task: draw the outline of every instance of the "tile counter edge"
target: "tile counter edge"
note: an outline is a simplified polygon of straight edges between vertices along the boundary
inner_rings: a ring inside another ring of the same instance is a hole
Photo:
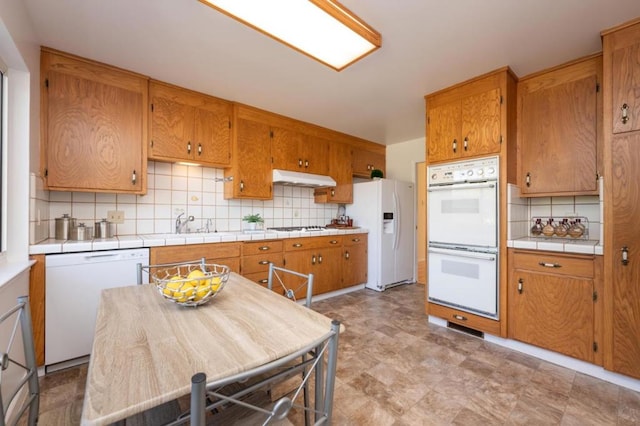
[[[29,254],[50,254],[106,250],[165,246],[209,243],[232,242],[310,237],[357,234],[370,232],[365,228],[343,230],[333,229],[327,231],[307,232],[272,232],[246,233],[239,231],[235,232],[211,233],[211,235],[164,234],[128,235],[104,239],[96,239],[89,241],[71,241],[48,239],[30,246]]]
[[[550,251],[558,252],[582,254],[586,254],[603,255],[603,247],[598,240],[554,240],[525,237],[520,239],[510,240],[507,241],[507,247],[524,249]]]

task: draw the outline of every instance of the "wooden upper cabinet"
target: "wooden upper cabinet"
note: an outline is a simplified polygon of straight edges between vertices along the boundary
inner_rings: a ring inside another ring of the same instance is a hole
[[[352,147],[348,145],[335,141],[329,144],[328,162],[330,167],[328,173],[336,182],[336,187],[320,188],[314,191],[314,198],[316,203],[353,203],[353,197],[352,155]]]
[[[43,47],[41,54],[41,101],[42,171],[48,190],[100,192],[113,192],[142,194],[146,193],[146,162],[148,79],[143,76]]]
[[[602,77],[602,55],[598,54],[550,69],[521,79],[518,84],[518,114],[519,182],[521,193],[525,196],[573,195],[597,194],[598,159],[601,149],[601,114],[602,100],[599,88]]]
[[[271,160],[271,128],[269,124],[261,120],[261,116],[250,108],[239,105],[234,105],[234,119],[232,127],[232,148],[233,152],[231,167],[225,169],[224,198],[229,199],[241,198],[254,199],[271,199],[273,185]]]
[[[632,35],[625,40],[618,38],[615,48],[611,53],[612,87],[612,125],[614,134],[640,130],[640,44]],[[640,30],[635,29],[636,32],[640,32]]]
[[[371,178],[371,171],[375,169],[381,170],[386,177],[386,157],[384,153],[380,153],[364,149],[354,148],[352,158],[352,175],[357,177],[366,178]]]
[[[501,152],[502,100],[501,94],[503,90],[500,76],[507,71],[500,70],[479,78],[430,95],[426,95],[427,121],[427,159],[429,163],[497,153]]]
[[[155,81],[150,81],[151,123],[150,132],[149,159],[161,161],[186,161],[213,167],[225,167],[230,165],[231,126],[232,108],[231,102]]]
[[[301,131],[283,128],[275,127],[272,130],[272,138],[273,168],[308,173],[324,175],[328,175],[328,165],[327,158],[329,146],[329,142],[322,138],[306,134]]]

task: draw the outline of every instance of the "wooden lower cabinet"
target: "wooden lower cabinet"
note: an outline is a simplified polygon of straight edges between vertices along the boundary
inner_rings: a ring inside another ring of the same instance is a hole
[[[599,291],[602,281],[600,277],[602,257],[591,255],[579,255],[529,251],[511,250],[509,254],[510,264],[508,290],[508,337],[592,363],[602,364],[602,351],[597,351],[602,340],[601,317],[601,308],[602,302],[598,300]]]
[[[36,262],[30,269],[29,288],[29,297],[34,344],[35,348],[36,363],[39,367],[45,365],[45,296],[45,279],[46,275],[45,268],[45,255],[33,255],[29,257]]]
[[[274,241],[246,242],[242,244],[242,251],[241,266],[240,270],[242,275],[247,278],[264,286],[267,286],[268,281],[269,263],[272,263],[276,266],[282,267],[284,262],[283,257],[283,241],[278,240]]]
[[[344,288],[367,282],[368,272],[367,268],[368,262],[368,243],[367,234],[358,234],[351,236],[345,236],[343,244],[343,264],[342,273],[343,277],[342,284],[342,288]]]
[[[222,264],[228,266],[232,272],[240,272],[240,261],[241,243],[233,242],[228,243],[216,243],[153,247],[150,250],[150,264],[154,265],[159,264],[195,261],[204,257],[207,263],[211,263]]]

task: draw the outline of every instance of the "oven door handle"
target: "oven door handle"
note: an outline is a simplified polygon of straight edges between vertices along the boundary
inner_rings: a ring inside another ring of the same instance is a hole
[[[470,183],[456,184],[437,186],[432,186],[428,188],[428,192],[433,192],[451,190],[467,190],[481,188],[496,188],[496,182],[482,182],[480,183]]]
[[[484,253],[469,251],[460,250],[442,249],[429,247],[428,250],[429,253],[445,254],[446,255],[453,256],[470,258],[486,260],[491,261],[496,261],[497,255],[493,253]]]

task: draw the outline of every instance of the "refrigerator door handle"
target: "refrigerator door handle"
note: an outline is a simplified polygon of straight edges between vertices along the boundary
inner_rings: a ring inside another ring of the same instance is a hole
[[[400,214],[400,206],[397,194],[394,190],[393,196],[395,208],[394,229],[394,239],[393,250],[397,250],[399,246],[399,241],[400,237],[399,232],[400,228],[399,223],[401,215]]]

